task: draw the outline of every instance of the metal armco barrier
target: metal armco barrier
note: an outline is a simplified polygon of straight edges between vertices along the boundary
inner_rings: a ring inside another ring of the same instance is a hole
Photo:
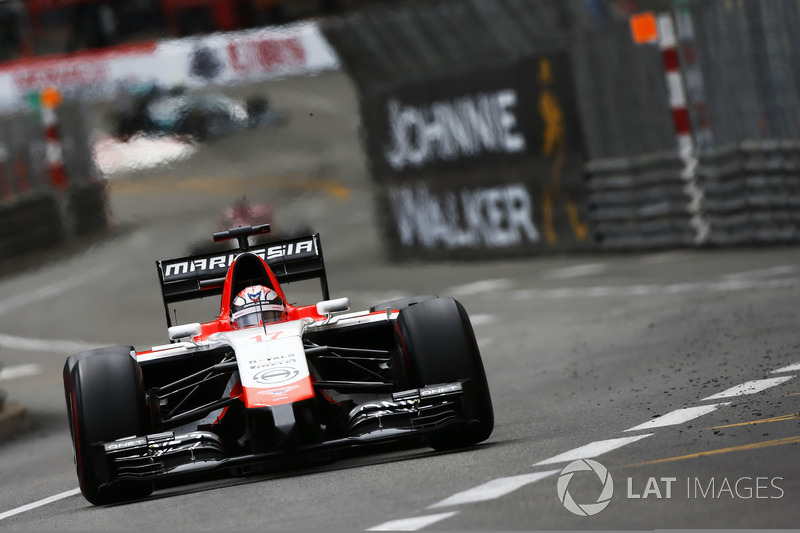
[[[800,241],[800,140],[770,140],[766,141],[750,141],[727,146],[710,152],[700,160],[698,172],[705,195],[704,204],[711,230],[710,243],[714,245],[759,244],[791,243]]]
[[[88,183],[73,185],[68,192],[68,216],[74,236],[82,236],[102,231],[108,229],[110,216],[108,208],[106,181],[96,181]]]
[[[27,195],[11,205],[0,207],[0,226],[2,230],[0,234],[0,259],[7,259],[40,249],[44,246],[59,244],[64,242],[64,235],[59,214],[57,199],[55,195],[48,191],[39,191]]]
[[[610,160],[595,160],[586,166],[588,198],[591,226],[596,241],[605,249],[641,249],[686,246],[690,246],[696,243],[698,229],[694,218],[700,211],[699,201],[693,201],[691,188],[683,174],[684,163],[674,152],[661,152],[633,158],[622,158]]]

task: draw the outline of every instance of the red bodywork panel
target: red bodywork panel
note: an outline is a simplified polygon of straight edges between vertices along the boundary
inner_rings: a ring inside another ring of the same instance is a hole
[[[311,375],[307,378],[280,385],[263,387],[243,386],[241,380],[233,389],[230,397],[238,397],[248,408],[279,405],[315,397]],[[233,279],[237,260],[229,268],[224,282],[220,304],[219,316],[215,319],[201,324],[201,333],[192,339],[196,341],[207,341],[212,334],[225,332],[242,331],[230,320],[230,306],[234,296],[232,292]],[[265,329],[260,326],[250,326],[253,331],[253,344],[279,339],[282,332],[274,329],[276,324],[295,321],[305,318],[320,320],[326,318],[317,312],[316,305],[295,306],[286,303],[286,314],[282,320],[267,325]],[[261,262],[269,279],[268,285],[276,291],[283,301],[287,301],[284,293],[269,265],[261,257],[250,254]],[[137,352],[137,357],[154,353],[152,350]],[[227,407],[217,420],[221,419],[227,411]]]

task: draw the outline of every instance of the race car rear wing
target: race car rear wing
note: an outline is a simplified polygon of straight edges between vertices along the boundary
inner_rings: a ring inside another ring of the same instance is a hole
[[[240,246],[228,251],[156,261],[168,325],[172,326],[169,314],[169,305],[178,302],[192,300],[221,294],[227,273],[235,258],[243,252],[250,252],[264,259],[271,269],[280,283],[286,283],[319,278],[324,301],[330,299],[326,273],[319,234],[273,242],[268,244],[249,247],[247,240],[247,236],[268,232],[261,226],[252,227],[248,226],[214,234],[214,241],[237,238]]]

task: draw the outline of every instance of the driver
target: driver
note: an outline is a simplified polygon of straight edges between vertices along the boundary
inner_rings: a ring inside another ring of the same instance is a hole
[[[280,321],[284,316],[286,312],[285,304],[277,293],[269,287],[262,285],[253,285],[242,290],[233,300],[231,308],[231,318],[239,328]]]

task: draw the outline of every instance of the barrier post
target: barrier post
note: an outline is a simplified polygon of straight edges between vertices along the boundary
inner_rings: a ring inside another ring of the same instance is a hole
[[[694,242],[699,245],[708,242],[710,227],[703,214],[703,190],[698,186],[697,171],[698,161],[693,136],[686,95],[684,77],[682,72],[676,32],[671,13],[661,13],[657,18],[658,45],[661,51],[663,65],[677,141],[678,154],[683,164],[681,176],[686,183],[685,190],[690,199],[689,208],[692,226],[695,230]]]
[[[64,170],[63,157],[61,146],[56,109],[62,102],[62,98],[60,92],[53,87],[48,87],[42,91],[40,96],[41,102],[41,114],[43,123],[45,130],[45,152],[51,184],[56,187],[62,188],[67,185],[67,177]]]
[[[69,191],[67,190],[68,180],[64,167],[58,120],[56,109],[63,101],[60,91],[53,87],[48,87],[41,92],[40,98],[42,119],[45,130],[45,151],[50,183],[53,188],[58,211],[59,223],[64,240],[69,240],[74,236],[75,224],[70,208]]]

